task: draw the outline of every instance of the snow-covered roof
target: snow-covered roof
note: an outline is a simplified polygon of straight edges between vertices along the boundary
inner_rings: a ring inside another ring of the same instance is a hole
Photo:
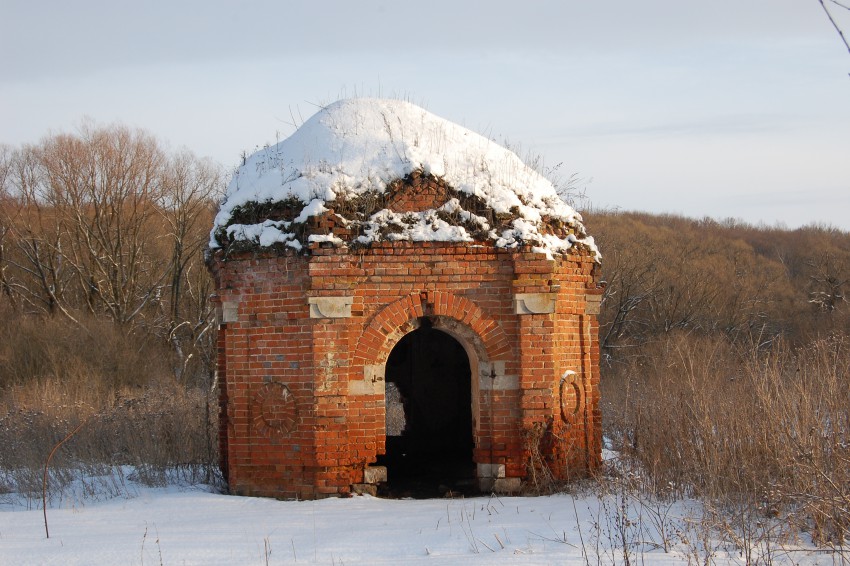
[[[514,153],[480,135],[404,101],[358,98],[342,100],[321,109],[286,140],[250,155],[234,174],[214,223],[210,243],[212,249],[233,246],[284,246],[299,250],[312,241],[327,241],[349,245],[366,245],[378,241],[488,241],[498,247],[508,248],[528,245],[547,255],[564,252],[578,243],[598,254],[592,238],[586,235],[580,215],[561,199],[552,183],[527,165]],[[368,198],[387,194],[388,186],[413,175],[423,175],[447,186],[452,197],[430,210],[399,212],[380,207],[380,198]],[[344,229],[317,234],[304,230],[304,226],[321,215],[333,215],[333,224]],[[357,205],[369,201],[370,207]]]

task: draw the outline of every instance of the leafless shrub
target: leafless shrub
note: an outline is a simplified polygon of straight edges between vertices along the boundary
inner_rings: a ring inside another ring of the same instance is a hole
[[[554,493],[561,487],[561,483],[557,479],[551,468],[551,463],[547,461],[542,448],[544,437],[548,434],[547,427],[542,423],[535,423],[535,425],[524,431],[524,445],[527,456],[527,478],[524,491],[538,495]]]

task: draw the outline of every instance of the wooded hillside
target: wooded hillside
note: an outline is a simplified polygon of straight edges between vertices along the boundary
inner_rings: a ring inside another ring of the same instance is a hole
[[[850,234],[825,226],[813,226],[792,230],[769,227],[758,227],[734,221],[697,220],[674,216],[633,213],[594,213],[588,216],[589,232],[594,235],[603,254],[603,277],[607,282],[603,305],[600,338],[605,354],[615,361],[629,350],[674,330],[721,335],[735,342],[757,336],[765,342],[780,337],[798,343],[812,338],[850,330],[850,307],[846,296],[850,282]]]

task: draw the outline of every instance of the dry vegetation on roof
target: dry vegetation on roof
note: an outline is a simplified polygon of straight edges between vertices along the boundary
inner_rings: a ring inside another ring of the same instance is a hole
[[[330,231],[352,248],[364,247],[356,240],[374,228],[373,215],[385,210],[396,212],[418,212],[435,209],[437,217],[452,226],[462,227],[475,241],[484,242],[490,239],[492,230],[499,234],[512,228],[512,222],[521,217],[515,206],[509,213],[496,212],[480,197],[455,189],[440,178],[416,169],[402,179],[391,182],[384,191],[370,191],[351,196],[341,194],[334,200],[324,203],[330,210],[319,217],[309,219],[305,222],[293,222],[307,204],[294,197],[275,202],[254,202],[234,207],[227,223],[216,230],[215,239],[226,253],[260,250],[261,246],[255,241],[228,238],[227,227],[235,225],[256,225],[266,221],[287,222],[285,231],[295,234],[295,240],[304,241],[312,234],[326,234],[329,230],[317,228],[329,217],[338,218],[337,229]],[[559,219],[543,217],[540,233],[566,238],[569,234],[579,237],[586,236],[581,225],[571,225]],[[392,220],[380,228],[381,235],[401,233],[407,228],[401,223]],[[425,192],[430,198],[420,206],[400,211],[397,206],[408,200],[416,201]],[[450,211],[438,210],[451,199],[456,199],[460,209]],[[486,225],[471,219],[470,216],[485,220]],[[287,246],[276,246],[281,251],[285,251]]]

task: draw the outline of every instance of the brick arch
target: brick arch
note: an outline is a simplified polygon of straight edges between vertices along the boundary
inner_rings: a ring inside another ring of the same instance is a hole
[[[506,359],[510,356],[511,348],[504,330],[496,321],[486,315],[480,307],[472,301],[459,295],[442,291],[430,291],[421,293],[413,293],[388,305],[379,312],[366,327],[358,341],[354,357],[365,364],[385,362],[395,344],[405,335],[418,327],[418,318],[425,316],[445,317],[458,322],[472,330],[479,340],[487,359],[491,361]]]

